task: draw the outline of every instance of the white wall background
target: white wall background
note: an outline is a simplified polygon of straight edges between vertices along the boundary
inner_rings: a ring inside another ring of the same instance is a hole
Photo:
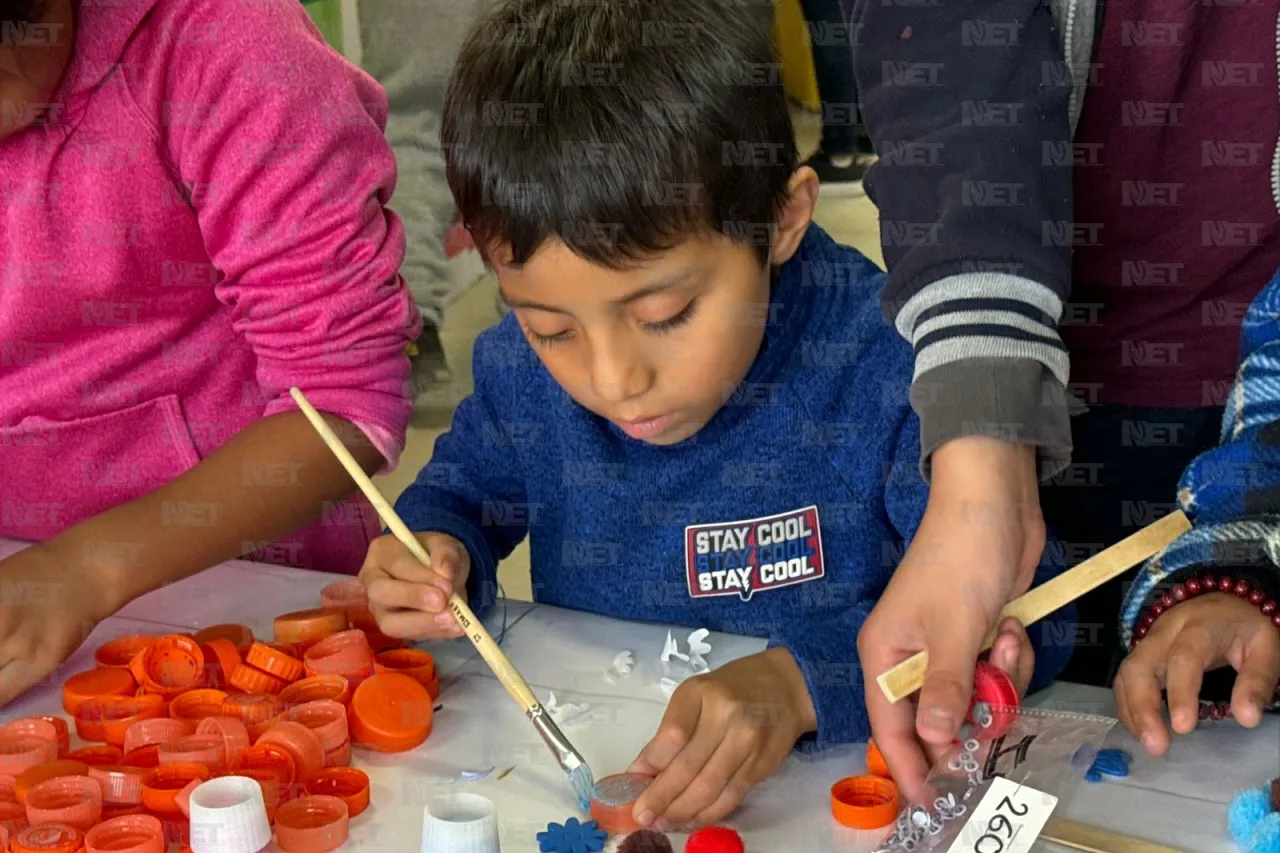
[[[342,41],[346,58],[356,65],[360,65],[362,61],[362,54],[359,25],[358,8],[358,0],[341,0],[342,24]]]

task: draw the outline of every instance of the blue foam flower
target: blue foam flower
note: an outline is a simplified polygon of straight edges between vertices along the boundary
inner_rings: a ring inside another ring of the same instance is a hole
[[[1104,776],[1122,778],[1129,775],[1132,758],[1127,752],[1119,749],[1103,749],[1098,752],[1092,765],[1085,775],[1086,780],[1092,782],[1100,782]]]
[[[1261,788],[1250,789],[1237,794],[1230,803],[1228,814],[1228,828],[1234,840],[1244,853],[1280,853],[1280,814],[1272,810],[1270,799],[1270,784]]]
[[[570,817],[563,825],[553,822],[548,824],[546,831],[537,834],[536,839],[539,843],[541,853],[596,853],[603,850],[608,834],[599,828],[595,821],[579,822],[577,817]]]

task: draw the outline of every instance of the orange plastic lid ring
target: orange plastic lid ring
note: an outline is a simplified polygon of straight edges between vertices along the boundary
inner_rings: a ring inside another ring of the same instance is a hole
[[[108,820],[91,829],[84,837],[85,853],[164,853],[165,843],[163,827],[159,819],[148,815],[129,815]]]
[[[275,638],[280,641],[309,646],[326,637],[346,630],[348,622],[345,610],[317,608],[280,615],[274,621],[273,626]]]
[[[600,828],[612,835],[634,832],[641,828],[634,820],[633,812],[636,801],[654,780],[650,777],[634,773],[624,773],[605,777],[598,782],[590,805],[590,817],[597,822]]]
[[[275,826],[278,844],[288,853],[327,853],[342,845],[347,839],[349,832],[349,817],[347,804],[337,797],[308,795],[280,805],[275,814]]]
[[[255,640],[253,632],[247,625],[229,623],[210,626],[201,630],[193,636],[196,643],[202,645],[210,644],[217,639],[230,642],[240,655],[244,655]]]
[[[221,737],[223,742],[225,763],[229,766],[234,765],[251,743],[247,727],[240,719],[226,716],[207,717],[196,726],[196,734]]]
[[[156,744],[194,733],[196,724],[188,720],[174,719],[160,717],[135,722],[126,730],[122,745],[122,749],[125,754],[152,744]]]
[[[280,693],[279,698],[287,708],[313,701],[322,700],[331,700],[346,705],[350,699],[350,683],[346,678],[339,674],[325,673],[307,677],[291,684]]]
[[[77,853],[81,848],[83,837],[81,831],[71,826],[58,824],[45,824],[36,826],[29,826],[19,831],[10,843],[11,853]]]
[[[867,747],[866,762],[868,774],[891,780],[892,776],[889,770],[888,766],[873,740],[869,740]]]
[[[89,776],[89,766],[81,761],[69,760],[58,760],[52,762],[33,766],[16,777],[13,787],[13,794],[17,802],[25,804],[27,792],[33,787],[47,780],[65,777]]]
[[[295,780],[305,783],[324,767],[325,759],[325,750],[316,732],[299,723],[290,721],[283,721],[274,725],[256,741],[256,745],[277,745],[288,751],[294,759],[296,770]]]
[[[245,657],[245,663],[287,683],[296,680],[302,676],[304,670],[302,661],[283,651],[261,643],[253,643]]]
[[[33,824],[60,823],[84,831],[90,828],[99,821],[103,806],[101,789],[97,782],[85,776],[50,779],[35,785],[27,792],[25,805],[28,821]]]
[[[109,667],[128,668],[137,654],[155,644],[156,638],[151,636],[139,635],[131,635],[121,637],[103,644],[95,652],[95,660],[100,667]]]
[[[119,767],[90,767],[86,775],[97,782],[101,789],[104,806],[138,806],[141,802],[142,788],[149,771],[141,768]]]
[[[433,714],[433,701],[425,687],[410,677],[402,674],[388,672],[375,675],[364,682],[354,691],[350,707],[351,740],[376,750],[390,752],[409,751],[425,741],[431,730]]]
[[[329,752],[337,749],[349,740],[348,723],[346,708],[338,702],[331,700],[318,700],[294,706],[284,713],[285,719],[302,724],[313,731],[317,735],[324,750]]]
[[[368,808],[370,801],[370,779],[363,771],[354,768],[338,766],[324,768],[306,784],[307,794],[330,796],[339,798],[346,804],[350,818],[356,817]]]
[[[12,736],[0,735],[0,774],[15,777],[34,766],[54,760],[57,752],[56,744],[42,738],[27,736]]]
[[[145,779],[142,790],[142,803],[150,811],[168,815],[180,813],[176,800],[178,795],[192,780],[205,781],[210,778],[209,768],[199,765],[185,764],[160,767],[150,773]]]
[[[75,750],[67,753],[66,758],[70,760],[80,761],[89,766],[102,766],[119,764],[124,754],[120,748],[108,745],[94,745]]]
[[[227,682],[229,686],[249,694],[279,694],[287,684],[285,680],[259,670],[246,664],[241,664],[231,674]]]
[[[228,694],[222,690],[206,688],[188,691],[178,695],[170,702],[169,713],[171,718],[196,722],[205,718],[220,715]]]
[[[892,781],[876,776],[861,776],[842,779],[831,787],[831,807],[833,816],[841,825],[861,829],[877,829],[893,823],[897,818],[900,804],[898,787]]]
[[[74,717],[86,700],[99,696],[110,695],[133,696],[137,688],[137,683],[128,669],[117,667],[105,667],[79,673],[68,678],[64,683],[62,689],[62,705],[66,713]]]

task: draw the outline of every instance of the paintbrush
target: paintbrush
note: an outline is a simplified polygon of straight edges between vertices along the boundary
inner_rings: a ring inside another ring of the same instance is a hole
[[[449,608],[497,679],[527,715],[542,738],[555,755],[577,798],[581,811],[587,811],[595,790],[595,780],[587,763],[559,728],[534,693],[463,599],[455,593],[449,600]],[[291,389],[291,395],[311,424],[377,511],[384,524],[423,566],[430,566],[430,556],[336,435],[297,387]]]

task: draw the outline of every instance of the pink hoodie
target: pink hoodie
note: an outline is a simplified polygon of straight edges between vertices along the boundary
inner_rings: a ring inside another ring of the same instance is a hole
[[[399,220],[384,207],[395,185],[395,162],[383,135],[387,101],[376,83],[325,45],[298,0],[80,0],[75,58],[41,123],[0,142],[0,536],[39,540],[176,478],[255,419],[294,408],[287,390],[298,385],[317,407],[357,423],[395,465],[410,415],[406,345],[418,332],[421,320],[398,274],[405,240]],[[355,501],[326,508],[324,520],[278,544],[243,542],[243,551],[272,561],[331,571],[356,572],[377,522],[366,503]],[[216,504],[174,506],[161,524],[217,525]],[[291,472],[268,468],[244,472],[256,483],[284,482]]]

